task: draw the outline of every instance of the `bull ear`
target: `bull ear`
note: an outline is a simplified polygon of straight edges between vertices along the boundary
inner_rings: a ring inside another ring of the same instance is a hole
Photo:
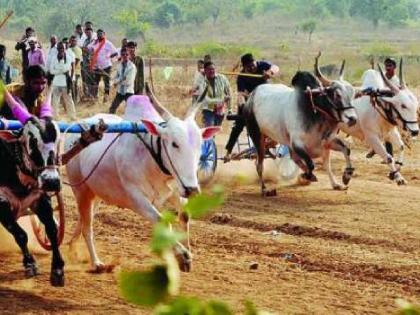
[[[213,126],[209,127],[203,128],[201,130],[202,134],[202,138],[205,140],[207,140],[211,138],[218,132],[222,129],[221,128],[217,126]]]
[[[142,123],[143,123],[147,131],[151,134],[155,136],[159,136],[162,134],[163,128],[157,125],[153,122],[149,120],[142,119]]]

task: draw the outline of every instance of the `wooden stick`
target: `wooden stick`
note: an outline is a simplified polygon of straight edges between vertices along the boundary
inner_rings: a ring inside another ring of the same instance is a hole
[[[263,75],[256,74],[244,73],[239,72],[223,71],[218,72],[225,75],[233,75],[249,77],[262,78],[263,78]]]
[[[10,11],[6,14],[5,18],[1,21],[0,25],[0,29],[4,26],[8,19],[12,16],[14,12],[13,11]]]
[[[154,94],[155,92],[153,79],[152,68],[152,59],[153,58],[149,57],[149,80],[151,85],[151,89]]]

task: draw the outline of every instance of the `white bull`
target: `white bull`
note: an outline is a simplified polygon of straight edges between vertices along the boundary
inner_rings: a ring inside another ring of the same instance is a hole
[[[123,134],[111,145],[117,135],[113,134],[106,134],[102,141],[92,144],[67,164],[67,173],[71,183],[83,183],[72,188],[76,198],[80,215],[77,227],[72,238],[71,243],[82,233],[87,244],[93,266],[97,272],[108,270],[108,266],[104,265],[99,258],[95,250],[93,232],[93,210],[94,200],[97,196],[109,204],[134,210],[152,222],[157,222],[160,217],[158,208],[171,197],[174,204],[180,195],[185,198],[199,190],[197,171],[202,140],[212,137],[220,127],[210,127],[200,130],[194,119],[195,111],[191,112],[186,119],[182,120],[173,116],[157,102],[152,94],[150,103],[148,96],[131,96],[127,103],[124,119],[137,122],[142,121],[148,130],[148,134]],[[181,270],[189,271],[191,260],[190,252],[179,242],[174,248]],[[119,122],[123,119],[117,116],[106,114],[99,114],[90,119],[94,121],[102,118],[107,122]],[[103,160],[97,165],[99,158],[109,146],[109,150],[104,156]],[[188,220],[182,215],[184,226],[188,233]],[[178,193],[171,188],[172,182],[176,182]],[[66,143],[67,148],[72,144],[72,138],[67,138]],[[96,165],[96,170],[88,177]]]
[[[359,119],[357,124],[351,127],[344,124],[340,124],[340,129],[350,135],[364,141],[389,165],[390,171],[390,178],[394,179],[400,186],[407,183],[400,173],[400,168],[396,164],[402,164],[404,144],[396,127],[400,127],[410,132],[412,136],[416,136],[419,131],[417,119],[418,101],[414,94],[408,89],[404,81],[402,67],[402,58],[400,64],[399,75],[401,86],[400,88],[386,78],[382,70],[378,64],[379,72],[372,69],[367,70],[363,76],[363,89],[369,88],[369,95],[365,95],[361,97],[354,99],[352,103],[356,110]],[[400,153],[396,163],[392,156],[388,154],[383,144],[383,138],[388,139],[399,148]]]

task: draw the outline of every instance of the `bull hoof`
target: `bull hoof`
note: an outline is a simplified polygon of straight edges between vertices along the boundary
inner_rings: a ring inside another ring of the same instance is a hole
[[[401,178],[396,181],[398,185],[398,186],[407,185],[407,181],[403,178]]]
[[[347,188],[349,187],[345,186],[339,184],[335,184],[334,186],[333,184],[333,189],[339,191],[343,191],[349,189]]]
[[[297,180],[298,185],[304,186],[309,185],[310,185],[311,181],[307,179],[304,175],[305,174],[300,174],[302,175],[298,176],[298,182]]]
[[[36,264],[34,263],[30,263],[32,264],[27,264],[25,267],[25,277],[27,278],[31,278],[36,276],[37,274],[38,276],[38,269]]]
[[[311,182],[316,182],[318,181],[316,176],[312,173],[302,173],[304,174],[300,175]]]
[[[98,264],[100,265],[96,265],[94,269],[89,270],[89,273],[99,274],[108,273],[112,273],[116,266],[112,264]]]
[[[265,197],[270,197],[277,196],[277,190],[275,189],[271,189],[273,190],[266,190],[262,191],[262,196]]]
[[[179,252],[175,254],[175,256],[178,262],[179,268],[182,272],[191,272],[192,260],[191,254],[187,251],[186,250],[181,252]]]
[[[63,269],[54,269],[51,271],[50,278],[50,282],[52,286],[57,287],[64,287],[65,280],[64,276],[64,272]]]

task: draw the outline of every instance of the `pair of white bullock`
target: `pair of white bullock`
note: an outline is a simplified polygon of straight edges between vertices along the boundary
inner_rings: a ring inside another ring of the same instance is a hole
[[[389,177],[401,185],[407,182],[400,173],[400,167],[402,163],[404,144],[398,131],[397,126],[409,132],[413,136],[417,136],[419,131],[417,119],[418,101],[416,97],[405,84],[401,60],[399,70],[400,87],[396,85],[387,79],[379,65],[377,71],[371,69],[366,71],[363,76],[363,84],[361,90],[356,93],[356,89],[343,79],[342,70],[339,80],[329,80],[324,77],[318,67],[319,54],[315,62],[315,74],[323,86],[319,88],[305,91],[298,87],[291,88],[284,85],[270,84],[259,86],[255,91],[248,104],[248,127],[252,135],[252,129],[257,126],[260,132],[278,142],[289,146],[291,150],[293,159],[307,175],[308,169],[308,163],[304,164],[301,160],[323,157],[332,187],[336,189],[345,189],[353,170],[350,163],[350,151],[337,137],[338,129],[367,143],[389,166],[390,172]],[[338,183],[334,177],[330,164],[330,150],[335,150],[343,152],[346,158],[348,172],[343,174],[343,180],[344,186]],[[384,137],[388,139],[401,151],[396,162],[387,152],[383,144]],[[323,95],[330,107],[317,112],[317,102],[321,101],[320,97],[315,100],[314,91],[319,95]],[[309,127],[303,122],[308,115],[312,115],[311,119],[319,118],[318,125],[314,123]],[[262,178],[262,162],[258,161],[257,168],[262,184],[262,192],[264,195],[265,187]],[[348,117],[358,117],[355,124],[349,121]],[[344,106],[349,97],[351,105]],[[325,131],[327,124],[329,132]]]
[[[221,128],[217,127],[199,128],[195,121],[196,107],[183,120],[175,117],[158,102],[151,92],[148,97],[140,95],[129,97],[123,119],[135,122],[143,122],[148,134],[105,134],[102,140],[89,146],[67,164],[67,172],[70,182],[83,184],[72,187],[80,214],[78,223],[71,242],[76,240],[82,233],[87,245],[95,272],[107,272],[112,266],[106,265],[99,259],[94,245],[93,222],[94,199],[99,198],[109,204],[133,210],[152,222],[157,222],[161,216],[158,210],[168,199],[177,209],[183,226],[188,233],[188,218],[181,213],[181,200],[200,190],[197,175],[202,140],[210,138]],[[188,246],[178,243],[174,249],[181,270],[190,271],[191,258],[188,241]],[[119,123],[123,118],[108,114],[99,114],[87,120],[91,122],[97,122],[101,119],[108,123]],[[70,136],[66,141],[66,148],[70,147],[76,138]],[[103,159],[98,165],[99,158],[108,149]],[[97,167],[89,178],[89,175],[96,165]],[[177,192],[173,187],[176,182]]]

